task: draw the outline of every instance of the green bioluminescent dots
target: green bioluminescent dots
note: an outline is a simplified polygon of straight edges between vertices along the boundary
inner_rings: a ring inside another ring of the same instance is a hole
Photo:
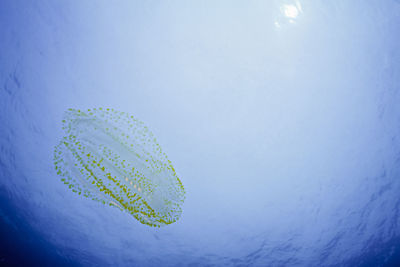
[[[116,111],[112,109],[97,108],[84,111],[69,108],[65,113],[62,127],[66,135],[55,148],[54,155],[55,170],[61,177],[61,181],[76,193],[108,205],[116,207],[131,214],[140,222],[147,225],[157,227],[170,224],[178,220],[182,212],[181,207],[185,198],[185,190],[171,163],[157,142],[155,137],[143,123],[127,113]]]

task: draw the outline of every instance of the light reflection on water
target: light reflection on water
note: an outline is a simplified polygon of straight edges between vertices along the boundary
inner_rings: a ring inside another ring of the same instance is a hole
[[[283,3],[279,1],[275,3],[279,3],[279,14],[276,18],[274,22],[275,27],[278,29],[288,24],[295,24],[299,18],[299,17],[303,12],[301,4],[299,0],[295,0],[291,1],[284,1],[284,3]]]

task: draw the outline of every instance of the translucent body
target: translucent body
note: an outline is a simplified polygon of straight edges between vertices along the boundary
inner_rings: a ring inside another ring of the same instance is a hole
[[[62,176],[62,181],[74,192],[105,204],[116,207],[131,214],[142,223],[157,227],[173,223],[180,217],[185,196],[185,190],[172,165],[152,134],[144,124],[126,113],[108,109],[99,108],[85,111],[70,109],[66,112],[63,121],[63,128],[66,135],[56,147],[54,156],[56,173]]]

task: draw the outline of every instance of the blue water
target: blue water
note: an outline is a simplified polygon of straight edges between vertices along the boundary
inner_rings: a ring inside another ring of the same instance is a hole
[[[279,1],[99,1],[1,0],[0,9],[0,265],[9,266],[400,266],[400,2],[392,0]],[[87,109],[94,107],[110,107],[132,114],[147,124],[172,162],[187,191],[182,217],[174,224],[158,229],[141,224],[128,214],[75,194],[62,183],[53,166],[53,149],[63,135],[61,124],[63,112],[69,108]]]

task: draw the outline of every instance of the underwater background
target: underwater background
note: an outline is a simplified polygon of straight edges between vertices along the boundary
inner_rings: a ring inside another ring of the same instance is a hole
[[[0,5],[0,266],[400,266],[400,1],[356,0],[194,1],[101,1],[1,0]],[[52,152],[62,136],[61,121],[67,108],[86,109],[95,107],[111,107],[133,115],[146,123],[171,161],[186,190],[182,216],[177,222],[158,229],[140,223],[129,214],[75,194],[62,183],[54,168]]]

